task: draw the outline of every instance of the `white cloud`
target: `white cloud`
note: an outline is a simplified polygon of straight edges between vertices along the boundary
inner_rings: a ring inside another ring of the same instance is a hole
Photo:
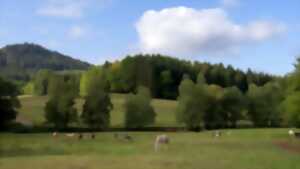
[[[240,4],[239,0],[221,0],[221,6],[225,8],[229,8],[239,6]]]
[[[37,14],[45,16],[61,17],[66,18],[79,18],[83,16],[87,10],[91,7],[101,8],[102,7],[109,3],[109,0],[47,0],[45,4],[38,9],[37,10]]]
[[[77,18],[82,16],[83,14],[83,10],[86,6],[87,5],[85,1],[83,0],[48,0],[46,4],[44,6],[37,10],[37,13],[41,15],[50,16],[62,17],[69,18]]]
[[[260,41],[267,39],[272,36],[280,33],[286,30],[286,28],[284,24],[276,24],[271,22],[265,21],[258,21],[251,23],[247,26],[245,31],[248,33],[249,40]]]
[[[82,26],[76,25],[74,26],[72,26],[69,31],[68,34],[70,38],[75,39],[80,39],[86,37],[88,33],[87,29]]]
[[[143,52],[156,53],[160,53],[172,55],[187,55],[192,56],[210,53],[218,54],[226,52],[232,52],[237,51],[242,44],[266,40],[284,32],[284,26],[280,24],[274,23],[267,21],[255,21],[245,25],[235,23],[229,19],[225,11],[220,8],[197,10],[192,8],[182,7],[175,7],[173,8],[167,8],[160,11],[156,11],[152,10],[146,11],[138,21],[136,27],[140,41],[139,46]]]

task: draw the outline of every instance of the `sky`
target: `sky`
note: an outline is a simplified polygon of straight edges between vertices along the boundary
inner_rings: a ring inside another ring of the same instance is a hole
[[[10,44],[29,42],[36,43],[48,48],[94,64],[103,64],[106,60],[111,61],[119,60],[129,55],[144,53],[158,53],[182,59],[204,62],[230,64],[237,68],[244,70],[250,69],[278,75],[283,75],[292,71],[296,59],[300,54],[300,0],[279,1],[269,0],[159,0],[37,0],[0,0],[0,47]]]

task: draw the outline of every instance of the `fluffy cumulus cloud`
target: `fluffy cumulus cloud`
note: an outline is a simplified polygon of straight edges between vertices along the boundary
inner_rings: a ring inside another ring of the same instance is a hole
[[[243,25],[235,23],[229,18],[224,10],[220,8],[197,10],[192,8],[182,7],[175,7],[173,8],[167,8],[159,11],[151,10],[145,12],[141,17],[136,24],[136,28],[138,33],[140,42],[139,46],[143,52],[160,53],[179,56],[182,55],[186,55],[193,56],[202,54],[213,53],[217,54],[226,52],[235,51],[243,44],[264,41],[282,33],[285,29],[284,25],[266,21],[256,21]]]

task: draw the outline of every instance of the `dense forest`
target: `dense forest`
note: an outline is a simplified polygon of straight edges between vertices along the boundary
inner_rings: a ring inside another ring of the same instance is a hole
[[[224,87],[237,86],[244,94],[248,89],[249,84],[256,84],[257,86],[261,86],[277,77],[267,74],[254,72],[249,69],[246,73],[238,69],[234,69],[231,65],[225,66],[222,64],[214,64],[198,62],[199,61],[194,62],[182,60],[166,56],[158,55],[136,55],[134,56],[128,56],[122,60],[111,63],[108,62],[103,65],[103,69],[107,72],[107,77],[110,83],[112,92],[120,92],[122,93],[135,92],[138,86],[147,86],[151,91],[153,96],[159,98],[176,99],[178,95],[178,87],[184,76],[188,76],[195,81],[198,74],[202,72],[208,84],[215,84]]]
[[[27,43],[22,44],[8,45],[0,49],[0,75],[7,78],[14,80],[19,80],[26,81],[30,80],[30,77],[36,72],[41,69],[60,70],[85,70],[91,65],[86,62],[74,59],[70,57],[54,51],[49,50],[39,45]]]

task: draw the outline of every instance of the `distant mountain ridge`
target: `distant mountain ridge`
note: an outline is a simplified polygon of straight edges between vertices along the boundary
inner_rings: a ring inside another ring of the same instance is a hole
[[[68,56],[55,51],[50,50],[42,46],[36,44],[30,43],[25,43],[21,44],[8,45],[0,49],[0,75],[14,80],[27,80],[32,74],[41,69],[48,69],[57,71],[66,70],[85,70],[92,65],[88,63]]]

